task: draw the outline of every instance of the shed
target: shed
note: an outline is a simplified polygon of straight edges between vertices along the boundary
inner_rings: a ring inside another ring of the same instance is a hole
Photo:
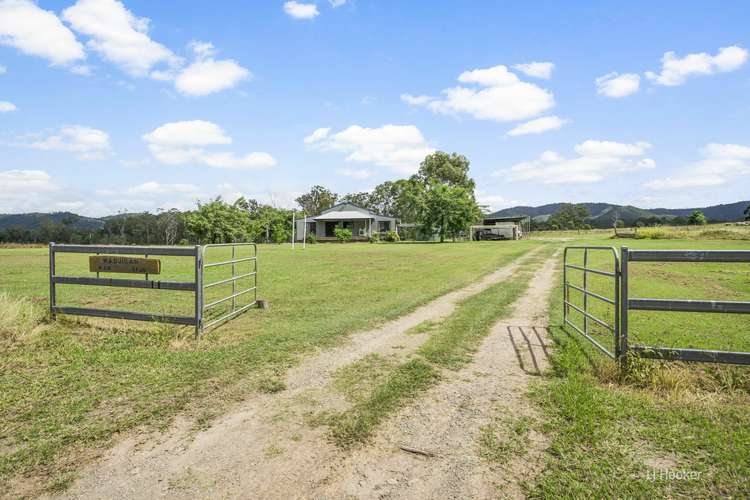
[[[481,225],[475,225],[471,227],[471,235],[473,240],[516,240],[526,238],[530,232],[530,217],[525,215],[509,216],[503,216],[496,213],[485,215]]]

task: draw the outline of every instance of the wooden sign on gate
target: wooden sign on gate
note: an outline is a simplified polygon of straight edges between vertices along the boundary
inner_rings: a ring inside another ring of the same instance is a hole
[[[104,272],[121,273],[144,274],[160,274],[161,262],[159,259],[146,258],[122,256],[115,256],[99,255],[99,256],[89,256],[89,266],[90,272]]]

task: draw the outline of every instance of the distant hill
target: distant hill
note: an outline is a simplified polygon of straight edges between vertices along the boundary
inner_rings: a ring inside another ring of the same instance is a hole
[[[676,209],[666,209],[662,208],[650,209],[644,209],[632,206],[625,206],[606,203],[581,203],[588,209],[590,214],[589,223],[594,227],[605,228],[612,227],[615,220],[621,219],[628,225],[634,224],[637,219],[645,217],[663,217],[672,218],[680,216],[688,216],[696,209],[702,211],[710,222],[725,222],[740,221],[744,219],[744,210],[750,204],[750,200],[733,203],[703,207]],[[518,206],[498,211],[491,215],[500,216],[529,215],[535,220],[541,222],[545,221],[553,214],[559,210],[563,203],[554,203],[536,207],[526,206]]]
[[[104,220],[82,216],[69,212],[57,212],[53,213],[36,213],[14,214],[0,214],[0,230],[16,227],[32,230],[40,228],[44,220],[47,220],[55,224],[69,223],[73,228],[88,230],[95,230],[104,227]]]

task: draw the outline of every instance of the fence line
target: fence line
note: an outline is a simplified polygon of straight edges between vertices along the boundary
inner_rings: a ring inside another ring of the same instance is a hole
[[[673,312],[731,314],[750,314],[750,301],[697,300],[644,298],[630,298],[630,283],[629,262],[642,262],[750,263],[750,251],[742,250],[633,250],[623,246],[619,254],[614,247],[573,246],[565,248],[563,267],[563,314],[564,324],[570,326],[608,356],[625,364],[628,354],[646,358],[668,360],[725,363],[750,365],[750,352],[737,352],[700,349],[674,348],[640,345],[629,346],[629,312],[635,310],[660,311]],[[588,273],[615,278],[614,298],[605,297],[588,289]],[[614,272],[588,268],[588,251],[611,251],[614,257]],[[589,334],[588,323],[590,319],[614,334],[615,353],[610,352]],[[588,305],[589,296],[614,306],[614,325],[610,325],[589,312]],[[583,266],[568,263],[568,250],[583,250]],[[568,269],[583,271],[582,287],[568,281]],[[583,308],[570,303],[570,289],[583,294]],[[583,315],[583,329],[569,319],[570,308]]]

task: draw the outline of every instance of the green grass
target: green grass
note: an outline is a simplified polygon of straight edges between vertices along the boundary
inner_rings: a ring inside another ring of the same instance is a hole
[[[536,242],[482,242],[461,244],[343,245],[311,245],[304,251],[293,251],[287,246],[264,246],[260,248],[259,296],[271,302],[268,310],[254,309],[194,342],[191,329],[119,321],[62,319],[57,322],[38,325],[22,335],[0,335],[0,491],[14,475],[35,476],[55,482],[80,465],[81,456],[91,456],[87,450],[101,448],[113,435],[142,426],[166,426],[174,415],[187,410],[215,414],[234,399],[245,398],[255,390],[280,391],[283,372],[312,350],[336,345],[349,333],[401,315],[429,300],[468,283],[540,245]],[[38,313],[46,307],[48,272],[47,249],[0,249],[0,282],[10,298],[34,303]],[[63,303],[107,307],[190,313],[191,298],[183,293],[60,286]],[[191,263],[188,259],[163,258],[161,279],[192,279]],[[58,267],[62,273],[87,275],[85,255],[60,254]]]
[[[396,367],[381,384],[377,385],[367,397],[358,401],[351,409],[331,417],[328,422],[331,428],[331,434],[336,444],[344,448],[348,448],[368,438],[376,426],[389,414],[402,405],[404,401],[414,397],[435,383],[439,378],[439,373],[436,368],[421,359],[413,359]]]
[[[514,457],[524,455],[529,443],[529,435],[533,422],[529,417],[521,416],[507,415],[495,419],[494,421],[480,429],[479,444],[479,455],[484,459],[491,462],[502,464],[506,464]]]
[[[442,370],[456,370],[466,364],[495,323],[510,312],[511,305],[526,289],[535,269],[555,248],[548,248],[533,257],[516,271],[512,277],[460,302],[454,312],[439,324],[418,328],[430,335],[412,359],[394,368],[380,365],[375,378],[379,383],[373,387],[359,387],[352,389],[352,376],[339,382],[338,389],[345,393],[357,392],[358,396],[351,408],[327,418],[333,440],[339,447],[346,448],[366,442],[381,422],[407,401],[436,383],[440,378]],[[351,371],[373,373],[372,360],[358,364]]]
[[[562,312],[559,288],[551,301],[552,335],[558,346],[553,352],[551,373],[532,389],[531,398],[541,406],[545,420],[544,429],[552,439],[544,469],[526,493],[533,498],[563,497],[638,498],[686,497],[704,498],[721,496],[743,498],[750,494],[750,371],[743,367],[672,363],[637,360],[625,376],[619,375],[614,364],[592,348],[587,341],[570,330],[560,327]],[[632,267],[634,272],[632,296],[747,300],[750,293],[750,270],[747,265],[683,264],[656,265],[636,263]],[[748,319],[742,316],[716,315],[710,320],[699,315],[662,313],[645,315],[634,311],[631,321],[632,340],[661,345],[693,346],[750,350]],[[642,248],[749,249],[750,245],[736,241],[669,241],[627,240],[628,246]],[[687,479],[670,479],[663,471],[692,473]],[[603,258],[595,258],[593,263],[602,267],[607,264]],[[602,334],[601,341],[610,340]]]

